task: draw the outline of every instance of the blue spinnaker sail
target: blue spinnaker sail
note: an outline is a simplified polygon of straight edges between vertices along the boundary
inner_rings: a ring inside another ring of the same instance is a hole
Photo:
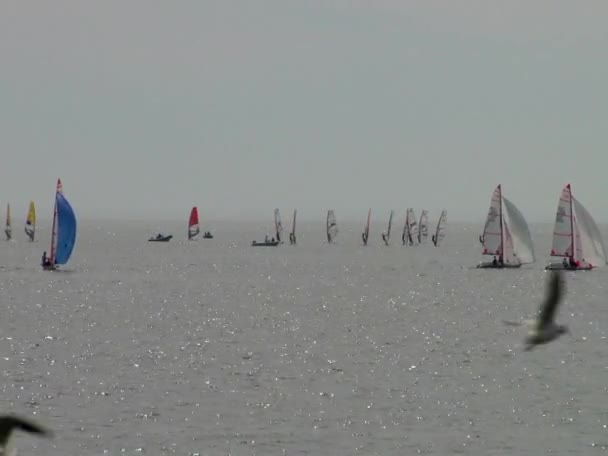
[[[56,194],[57,224],[56,230],[57,236],[55,258],[55,264],[66,264],[72,253],[75,244],[77,227],[76,217],[71,206],[63,194],[64,193],[58,191]]]

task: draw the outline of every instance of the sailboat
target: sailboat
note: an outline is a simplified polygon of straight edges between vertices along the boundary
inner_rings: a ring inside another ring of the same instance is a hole
[[[366,223],[364,227],[364,230],[362,234],[363,245],[366,246],[369,238],[370,225],[371,211],[371,207],[368,211]]]
[[[274,217],[275,227],[277,239],[273,238],[269,239],[268,235],[265,236],[264,242],[252,241],[252,246],[276,246],[280,244],[279,238],[283,230],[282,225],[280,219],[279,209],[275,209],[274,213]]]
[[[326,231],[328,243],[333,243],[338,233],[338,229],[335,215],[334,210],[328,210],[327,214],[326,225]]]
[[[386,246],[390,245],[389,244],[390,235],[392,223],[394,212],[395,211],[391,210],[388,223],[387,230],[385,233],[382,233],[382,238],[385,243]]]
[[[292,225],[292,230],[289,235],[290,244],[295,246],[296,242],[296,223],[297,209],[295,209],[293,214]]]
[[[491,202],[482,237],[483,243],[482,255],[489,255],[494,257],[491,262],[483,262],[476,266],[479,268],[519,268],[523,264],[533,263],[535,260],[532,241],[527,223],[518,208],[502,194],[501,185],[498,185],[492,195]]]
[[[30,201],[28,213],[25,225],[24,230],[30,241],[33,242],[35,238],[36,222],[36,215],[34,202]]]
[[[56,189],[51,242],[50,256],[46,258],[46,252],[44,253],[42,267],[46,270],[55,270],[59,266],[67,263],[72,253],[76,240],[77,224],[75,215],[70,204],[63,194],[62,184],[60,179],[58,179]]]
[[[422,210],[422,211],[419,223],[418,238],[418,243],[421,244],[425,243],[427,239],[429,230],[428,227],[428,214],[427,210]]]
[[[443,239],[445,237],[445,233],[447,224],[447,211],[443,210],[438,221],[435,234],[432,237],[432,241],[435,247],[438,247],[440,243]]]
[[[11,217],[10,204],[7,204],[6,221],[5,226],[5,230],[6,240],[9,241],[12,239],[12,226]]]
[[[406,214],[406,219],[405,224],[403,229],[402,238],[403,245],[413,245],[418,238],[418,227],[414,211],[412,208],[408,208]]]
[[[558,203],[550,256],[564,257],[562,262],[550,264],[546,269],[564,269],[575,270],[580,269],[587,270],[605,265],[606,261],[605,248],[598,228],[593,218],[583,205],[572,195],[571,187],[569,183],[563,189]]]
[[[199,221],[198,210],[196,206],[192,207],[189,218],[188,227],[188,240],[194,239],[200,232]]]
[[[282,243],[283,226],[282,223],[279,209],[277,207],[274,211],[275,230],[276,234],[276,240],[280,243]]]

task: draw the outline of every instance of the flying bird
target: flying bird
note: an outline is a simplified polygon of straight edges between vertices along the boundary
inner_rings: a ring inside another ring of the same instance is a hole
[[[0,416],[0,456],[12,454],[16,454],[16,452],[8,452],[7,445],[14,430],[20,430],[48,437],[52,436],[52,432],[35,423],[16,416],[4,415],[6,416]]]
[[[548,282],[546,296],[544,301],[541,305],[539,314],[524,342],[525,346],[524,350],[528,351],[532,349],[537,345],[544,344],[549,342],[568,332],[568,328],[564,325],[557,325],[554,320],[558,306],[564,295],[564,286],[560,271],[556,270],[551,272]]]

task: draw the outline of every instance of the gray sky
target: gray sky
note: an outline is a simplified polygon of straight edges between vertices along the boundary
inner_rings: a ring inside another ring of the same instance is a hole
[[[297,206],[301,219],[323,219],[327,207],[335,208],[337,216],[365,218],[368,206],[382,218],[393,207],[401,216],[407,206],[430,209],[433,220],[440,209],[448,208],[451,220],[483,221],[494,185],[502,182],[505,193],[531,221],[551,221],[562,186],[571,181],[575,195],[599,221],[608,221],[606,177],[608,117],[608,2],[558,0],[460,1],[444,0],[243,1],[69,0],[38,1],[4,0],[0,11],[0,203],[12,202],[15,218],[24,218],[29,198],[35,199],[43,216],[51,211],[55,179],[61,176],[66,194],[79,216],[185,216],[190,207],[197,204],[204,216],[215,218],[272,217],[273,207],[282,207],[284,218]]]

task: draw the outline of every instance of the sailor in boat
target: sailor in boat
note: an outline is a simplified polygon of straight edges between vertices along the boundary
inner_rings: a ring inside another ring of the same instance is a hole
[[[156,239],[161,239],[163,236],[159,233],[158,235],[157,233]]]
[[[273,236],[272,241],[273,244],[275,242],[275,238]]]
[[[497,258],[498,257],[494,256],[492,261],[492,265],[495,267],[499,265],[498,264]]]

